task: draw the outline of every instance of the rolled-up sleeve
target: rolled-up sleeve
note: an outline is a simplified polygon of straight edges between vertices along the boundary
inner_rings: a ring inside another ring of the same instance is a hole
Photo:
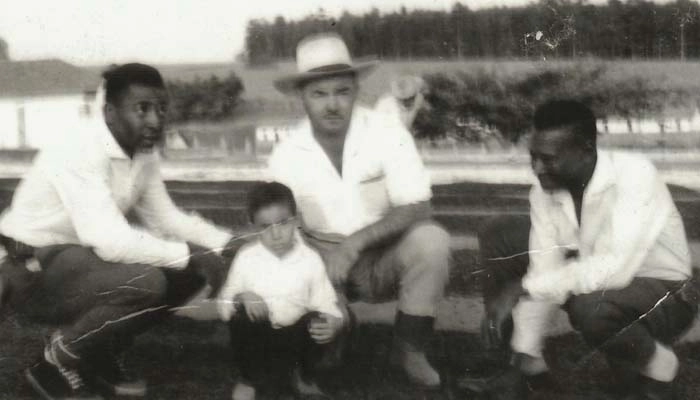
[[[392,205],[399,206],[418,203],[431,200],[432,195],[430,177],[429,173],[425,167],[413,139],[407,130],[399,122],[390,124],[384,124],[385,129],[382,134],[384,139],[381,157],[386,178],[388,196]]]
[[[143,230],[131,226],[116,204],[107,181],[109,166],[97,163],[88,166],[84,163],[67,161],[60,167],[46,173],[56,190],[74,227],[80,243],[93,249],[97,255],[106,261],[133,264],[143,264],[166,267],[183,268],[188,263],[189,251],[185,243],[161,239]]]

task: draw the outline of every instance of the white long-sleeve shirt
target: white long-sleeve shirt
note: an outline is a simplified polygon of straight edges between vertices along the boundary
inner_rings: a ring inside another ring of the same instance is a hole
[[[293,325],[306,313],[315,311],[331,315],[343,319],[342,314],[337,303],[337,297],[326,272],[325,266],[319,254],[306,245],[301,238],[297,237],[295,247],[281,259],[269,251],[259,241],[242,248],[235,257],[226,281],[219,295],[218,308],[222,319],[227,320],[236,312],[232,301],[237,294],[251,292],[259,296],[264,300],[269,311],[269,319],[273,327],[283,327]]]
[[[569,192],[564,190],[546,192],[538,185],[533,186],[530,197],[532,226],[530,236],[530,266],[523,282],[524,287],[534,299],[549,300],[560,303],[569,295],[585,294],[595,291],[626,287],[635,276],[677,281],[687,279],[692,273],[687,241],[681,217],[666,186],[651,163],[642,157],[630,154],[599,151],[596,167],[583,196],[580,226],[577,220],[573,201]],[[578,249],[579,257],[571,261],[564,260],[566,249]]]
[[[580,226],[577,219],[573,200],[568,191],[545,192],[538,183],[532,187],[530,198],[532,227],[530,233],[530,264],[522,285],[531,295],[522,299],[513,310],[514,329],[511,345],[514,351],[541,357],[544,336],[548,329],[553,313],[569,296],[626,287],[635,277],[647,277],[675,281],[687,279],[691,274],[690,256],[682,220],[667,187],[649,161],[637,155],[599,151],[595,170],[583,196]],[[566,260],[565,255],[568,250],[579,250],[578,259]]]
[[[88,131],[67,139],[59,146],[42,150],[37,156],[32,167],[16,189],[11,206],[0,217],[0,233],[35,247],[62,244],[78,244],[90,247],[105,261],[125,263],[134,263],[181,268],[187,264],[189,253],[186,240],[209,248],[223,247],[231,236],[229,232],[218,228],[195,215],[186,214],[175,206],[167,192],[159,171],[159,157],[157,153],[137,153],[131,160],[119,146],[104,122],[100,120]],[[124,216],[133,210],[146,229],[130,225]]]

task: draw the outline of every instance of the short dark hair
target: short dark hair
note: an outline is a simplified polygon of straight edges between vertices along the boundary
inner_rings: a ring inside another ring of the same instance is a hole
[[[130,85],[141,85],[149,87],[164,88],[165,84],[160,72],[155,68],[148,65],[137,63],[129,63],[121,65],[115,65],[103,72],[102,76],[105,82],[105,97],[107,102],[111,104],[117,104],[121,99],[122,95],[126,92]]]
[[[287,205],[292,215],[296,215],[297,206],[291,189],[285,185],[278,182],[266,182],[257,185],[249,192],[247,202],[248,215],[251,222],[254,222],[254,217],[260,209],[273,205]]]
[[[594,114],[590,108],[579,101],[565,99],[563,100],[552,100],[540,105],[536,109],[534,117],[534,126],[537,131],[541,131],[559,128],[570,128],[582,145],[590,146],[595,150],[597,134],[596,120]]]

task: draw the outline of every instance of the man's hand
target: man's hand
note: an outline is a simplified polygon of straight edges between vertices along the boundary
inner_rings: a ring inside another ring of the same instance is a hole
[[[260,229],[253,225],[248,225],[238,229],[236,229],[233,233],[231,238],[224,247],[221,252],[222,257],[227,260],[229,264],[233,259],[240,248],[251,241],[256,239],[260,233]]]
[[[264,300],[256,294],[252,292],[245,292],[236,296],[236,300],[242,303],[247,316],[250,321],[255,322],[265,321],[269,319],[269,310]]]
[[[486,314],[481,324],[481,334],[482,340],[487,348],[496,348],[503,345],[504,336],[503,327],[505,322],[510,316],[520,297],[527,294],[519,282],[506,288],[500,293],[498,297],[491,302],[486,310]]]
[[[228,266],[223,257],[208,249],[192,243],[188,243],[190,254],[190,258],[187,267],[204,277],[212,290],[208,298],[213,298],[217,296],[220,289],[224,282],[228,270]]]
[[[692,268],[693,276],[689,279],[683,283],[683,284],[679,289],[681,299],[687,303],[692,306],[699,305],[700,303],[700,270],[697,268]]]
[[[326,264],[327,272],[331,281],[334,285],[338,286],[344,283],[353,265],[359,260],[361,248],[352,238],[348,238],[327,255],[325,260]]]
[[[326,344],[331,342],[342,328],[343,326],[343,319],[324,313],[310,321],[308,329],[311,337],[317,344]]]
[[[233,300],[229,299],[219,298],[216,303],[217,309],[221,320],[225,322],[229,321],[235,312],[235,304]]]

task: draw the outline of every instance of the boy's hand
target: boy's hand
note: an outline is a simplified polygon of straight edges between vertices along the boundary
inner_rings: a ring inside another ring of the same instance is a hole
[[[251,292],[244,292],[235,297],[236,299],[241,302],[250,321],[255,322],[265,321],[269,319],[269,311],[266,304],[262,298],[256,294]]]
[[[314,318],[310,321],[308,329],[311,337],[317,344],[326,344],[331,342],[335,337],[342,327],[343,325],[342,319],[328,314],[321,314],[320,317]]]

